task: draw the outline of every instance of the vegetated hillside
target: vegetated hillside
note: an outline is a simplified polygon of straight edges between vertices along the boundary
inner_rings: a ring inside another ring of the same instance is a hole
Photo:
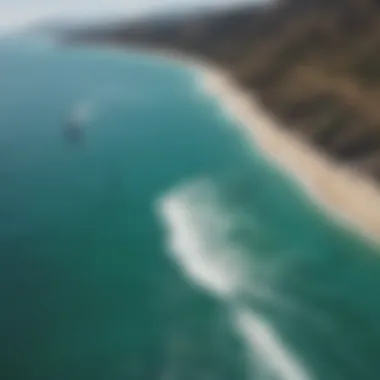
[[[106,29],[99,28],[71,36],[72,40],[131,43],[175,49],[204,58],[229,70],[245,88],[252,91],[256,97],[288,127],[338,160],[355,166],[380,181],[380,0],[279,0],[264,6],[249,6],[200,15],[165,19],[120,23]]]

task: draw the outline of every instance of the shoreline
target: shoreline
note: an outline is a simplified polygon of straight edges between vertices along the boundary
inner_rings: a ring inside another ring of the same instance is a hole
[[[241,131],[245,134],[254,149],[260,149],[264,159],[268,160],[279,169],[284,171],[303,191],[307,197],[324,211],[333,219],[351,232],[360,236],[374,245],[380,248],[380,189],[375,182],[349,167],[338,163],[300,137],[281,126],[281,122],[260,104],[258,100],[251,93],[247,93],[226,71],[209,62],[195,58],[179,52],[169,50],[144,47],[134,45],[126,46],[107,44],[108,48],[139,53],[161,59],[171,64],[177,62],[200,74],[200,82],[204,91],[215,98]]]
[[[211,65],[200,63],[205,83],[205,90],[216,98],[241,130],[247,136],[252,147],[260,149],[264,157],[281,170],[285,171],[288,176],[299,185],[309,199],[317,205],[322,207],[332,218],[354,233],[358,234],[375,245],[380,246],[380,190],[374,181],[363,176],[352,168],[345,166],[334,161],[295,134],[287,131],[285,127],[281,127],[279,121],[259,104],[258,100],[239,86],[235,82],[227,73]]]
[[[239,86],[235,82],[227,73],[211,65],[200,63],[204,78],[206,91],[217,98],[221,105],[225,109],[236,124],[248,138],[253,148],[260,149],[264,157],[281,170],[285,171],[287,175],[301,187],[307,197],[341,225],[364,238],[376,246],[380,247],[380,190],[376,183],[348,166],[337,163],[295,134],[289,131],[268,111],[264,109],[254,97]]]

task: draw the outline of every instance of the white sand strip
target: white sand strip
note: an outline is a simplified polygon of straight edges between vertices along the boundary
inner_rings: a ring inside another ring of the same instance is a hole
[[[311,197],[320,204],[348,227],[378,243],[380,242],[380,193],[379,188],[375,182],[347,166],[340,165],[298,137],[291,133],[269,114],[263,108],[253,96],[245,92],[233,83],[227,74],[209,66],[203,64],[204,81],[207,91],[212,92],[221,102],[223,106],[243,129],[246,134],[252,138],[252,142],[264,152],[266,156],[296,179]]]

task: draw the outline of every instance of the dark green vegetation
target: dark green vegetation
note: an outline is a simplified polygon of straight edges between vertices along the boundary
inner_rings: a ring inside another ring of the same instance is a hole
[[[151,46],[180,50],[215,63],[229,70],[245,88],[255,93],[263,104],[277,116],[285,125],[340,161],[352,165],[380,180],[380,0],[283,0],[264,6],[253,6],[199,15],[182,16],[175,19],[153,19],[116,24],[112,27],[93,29],[71,37],[99,42],[136,43]]]

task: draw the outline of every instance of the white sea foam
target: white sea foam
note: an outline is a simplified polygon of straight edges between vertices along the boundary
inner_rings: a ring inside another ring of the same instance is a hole
[[[310,380],[311,378],[299,361],[289,350],[282,341],[280,337],[270,325],[251,310],[243,308],[236,313],[236,320],[239,330],[252,348],[253,354],[257,355],[261,362],[265,364],[271,378],[277,378],[283,380]]]
[[[148,107],[153,104],[157,104],[157,100],[151,94],[148,89],[144,90],[136,91],[132,93],[127,93],[123,87],[113,86],[107,88],[103,88],[97,92],[96,91],[89,96],[77,101],[72,108],[70,116],[73,120],[77,120],[84,123],[92,120],[95,116],[95,114],[100,114],[111,107],[131,107],[135,108],[138,107]]]
[[[71,114],[71,119],[75,122],[83,126],[86,123],[90,121],[93,116],[94,112],[94,107],[91,101],[85,101],[80,103],[73,109],[73,110]]]
[[[230,297],[242,284],[242,266],[243,254],[242,249],[228,241],[228,236],[233,224],[233,220],[223,213],[218,205],[217,196],[207,180],[184,187],[163,198],[159,204],[159,210],[165,221],[168,231],[168,246],[175,259],[191,279],[197,284],[222,297]]]
[[[296,380],[310,380],[311,378],[293,353],[289,352],[284,342],[271,326],[250,307],[242,303],[239,291],[251,286],[251,294],[261,301],[266,295],[264,284],[255,284],[254,271],[249,270],[248,252],[236,242],[231,241],[231,233],[238,218],[234,217],[225,209],[218,200],[218,196],[211,182],[206,180],[187,185],[167,194],[158,204],[160,213],[165,223],[167,230],[167,244],[172,256],[192,282],[220,298],[231,310],[236,328],[245,341],[249,349],[259,360],[263,370],[263,379]]]

